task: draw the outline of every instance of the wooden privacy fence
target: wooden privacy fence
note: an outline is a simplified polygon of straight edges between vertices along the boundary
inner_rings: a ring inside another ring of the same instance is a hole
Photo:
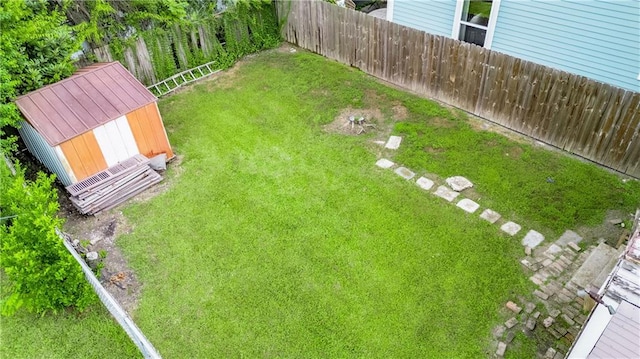
[[[280,18],[288,20],[283,29],[284,40],[324,56],[358,68],[371,75],[421,94],[447,103],[549,144],[640,179],[640,94],[595,81],[585,77],[561,71],[445,37],[433,35],[320,1],[280,1],[278,7]]]

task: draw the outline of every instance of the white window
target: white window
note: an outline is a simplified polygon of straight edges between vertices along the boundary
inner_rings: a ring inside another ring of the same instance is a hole
[[[455,18],[452,34],[453,38],[472,43],[487,48],[491,48],[494,31],[500,5],[500,0],[458,0],[456,9]]]

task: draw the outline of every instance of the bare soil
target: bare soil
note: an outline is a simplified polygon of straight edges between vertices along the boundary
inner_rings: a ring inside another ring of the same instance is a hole
[[[329,133],[334,133],[354,136],[366,133],[378,132],[382,129],[384,116],[380,110],[376,108],[364,109],[355,109],[348,107],[350,108],[343,109],[335,119],[330,123],[324,126],[324,130]],[[358,125],[352,125],[348,119],[353,116],[356,120],[362,116],[365,120],[365,125],[373,125],[371,126],[364,126],[364,132],[361,132],[362,127]]]
[[[171,176],[167,176],[165,171],[163,181],[119,206],[93,216],[82,215],[73,206],[65,190],[61,189],[59,199],[61,207],[59,214],[65,220],[64,231],[71,236],[72,240],[79,240],[88,251],[105,252],[106,256],[103,260],[104,267],[101,272],[100,281],[107,290],[130,315],[136,310],[143,285],[138,279],[134,271],[130,268],[126,259],[117,244],[117,237],[132,232],[133,226],[128,223],[121,211],[122,206],[132,203],[139,203],[147,201],[169,189],[177,177],[181,175],[183,171],[181,165],[183,156],[177,156],[167,165],[171,172]]]

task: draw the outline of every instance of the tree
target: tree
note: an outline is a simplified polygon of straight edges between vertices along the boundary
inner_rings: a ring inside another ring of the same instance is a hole
[[[56,82],[71,75],[74,70],[72,54],[80,50],[83,39],[78,36],[77,28],[67,25],[65,16],[56,8],[49,8],[50,3],[44,0],[32,1],[0,1],[0,122],[1,148],[5,154],[12,148],[13,139],[5,135],[7,126],[16,127],[20,118],[17,108],[11,102],[15,97],[37,89],[45,85]]]

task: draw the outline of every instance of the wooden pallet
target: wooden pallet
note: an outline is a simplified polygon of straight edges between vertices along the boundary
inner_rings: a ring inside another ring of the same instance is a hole
[[[162,177],[159,174],[149,167],[149,160],[145,157],[141,155],[137,155],[70,186],[66,187],[67,191],[71,194],[71,200],[75,207],[83,214],[96,214],[102,211],[110,209],[145,190],[151,186],[161,181]]]

